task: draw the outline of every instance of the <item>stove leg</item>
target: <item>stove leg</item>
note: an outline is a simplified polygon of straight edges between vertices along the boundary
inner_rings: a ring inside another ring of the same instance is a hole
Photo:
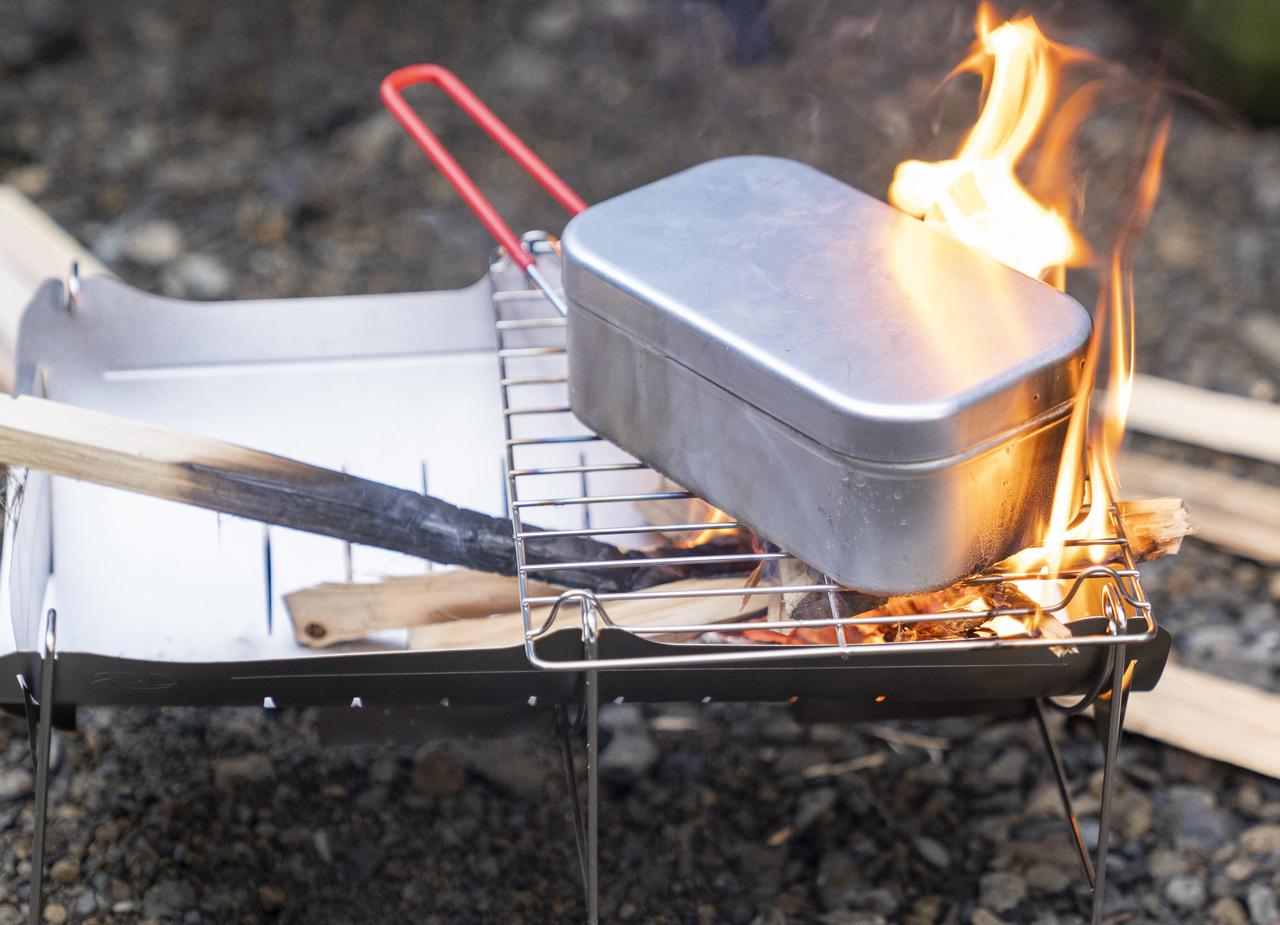
[[[564,705],[555,707],[557,729],[574,830],[575,847],[577,855],[585,902],[590,903],[590,885],[587,837],[582,811],[576,771],[573,759],[571,735],[572,731]]]
[[[40,694],[36,709],[37,720],[35,736],[35,796],[29,908],[31,925],[39,925],[43,920],[43,890],[45,871],[45,851],[47,827],[48,792],[51,763],[54,675],[56,660],[56,611],[50,610],[47,615],[43,652],[41,660]],[[30,692],[27,690],[28,710],[30,715]]]
[[[1049,725],[1046,706],[1042,699],[1035,699],[1033,703],[1035,715],[1042,740],[1050,759],[1063,808],[1078,854],[1085,877],[1091,888],[1095,886],[1096,880],[1093,866],[1074,807],[1069,783],[1058,746]]]
[[[1100,696],[1094,704],[1095,718],[1101,724],[1105,723],[1104,762],[1096,868],[1097,874],[1093,896],[1092,925],[1102,925],[1111,819],[1113,810],[1115,777],[1128,692],[1125,678],[1127,663],[1125,645],[1115,647],[1110,691]]]
[[[599,921],[599,780],[599,671],[594,669],[585,672],[587,785],[587,900],[588,925],[598,925]],[[596,607],[593,596],[582,600],[584,628],[584,642],[587,660],[595,660],[598,656],[598,629]]]

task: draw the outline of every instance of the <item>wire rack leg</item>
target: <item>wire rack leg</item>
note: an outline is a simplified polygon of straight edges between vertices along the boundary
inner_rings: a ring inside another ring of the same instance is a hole
[[[589,867],[587,853],[587,836],[582,811],[576,771],[573,759],[571,735],[572,731],[565,707],[558,705],[555,709],[558,735],[574,830],[575,847],[578,860],[585,902],[590,903],[590,888]]]
[[[1114,653],[1110,697],[1100,697],[1094,705],[1095,717],[1101,726],[1105,722],[1104,759],[1104,773],[1102,786],[1095,882],[1093,896],[1092,925],[1101,925],[1103,918],[1111,817],[1113,809],[1115,782],[1121,737],[1128,692],[1125,685],[1126,645],[1116,646]]]
[[[47,616],[44,651],[41,661],[40,695],[37,707],[36,766],[33,845],[31,855],[31,874],[29,908],[31,925],[39,925],[43,920],[43,891],[45,871],[45,852],[47,827],[48,792],[51,763],[54,675],[56,660],[56,612],[50,609]]]
[[[599,670],[592,669],[585,672],[587,783],[587,907],[589,925],[599,925],[599,872],[598,868],[599,836]],[[595,660],[598,656],[598,640],[593,601],[584,600],[584,640],[587,660]]]
[[[1072,800],[1070,785],[1056,740],[1049,725],[1046,706],[1043,700],[1036,698],[1033,702],[1033,709],[1044,746],[1049,757],[1068,825],[1075,843],[1084,875],[1091,888],[1095,887],[1096,881],[1094,869]]]

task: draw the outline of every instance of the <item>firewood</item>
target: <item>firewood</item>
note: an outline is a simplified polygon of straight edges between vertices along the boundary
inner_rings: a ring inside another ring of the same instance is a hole
[[[624,625],[654,627],[709,624],[746,620],[763,615],[765,604],[761,596],[753,596],[745,607],[739,595],[719,595],[708,597],[668,598],[644,598],[607,602],[602,605],[612,622]],[[408,646],[412,649],[440,650],[486,648],[522,645],[524,640],[523,620],[518,612],[482,618],[429,624],[411,629]],[[648,590],[669,592],[714,590],[740,588],[743,581],[739,578],[688,579],[654,587]],[[558,624],[571,627],[578,625],[578,607],[568,605],[557,620]],[[538,627],[545,621],[551,610],[548,606],[531,608],[532,625]]]
[[[482,571],[511,575],[517,572],[510,520],[462,508],[436,498],[237,445],[42,399],[0,397],[0,463],[38,469],[48,473],[188,504],[272,524],[400,552],[441,563],[462,565]],[[600,592],[626,591],[683,578],[683,569],[673,566],[644,566],[635,568],[555,571],[557,582]],[[627,558],[642,562],[647,553],[629,552],[583,537],[552,536],[527,543],[529,565]]]
[[[1148,561],[1178,553],[1184,537],[1195,532],[1195,527],[1189,515],[1185,502],[1180,498],[1163,497],[1159,498],[1123,500],[1117,505],[1132,555],[1138,561]]]
[[[1280,489],[1221,473],[1134,452],[1126,452],[1121,461],[1121,482],[1125,489],[1140,494],[1175,494],[1184,498],[1194,520],[1196,537],[1233,553],[1270,565],[1280,564]]]
[[[1135,378],[1127,425],[1132,430],[1220,451],[1280,464],[1280,404],[1221,393],[1139,374]]]
[[[519,607],[518,580],[512,577],[460,568],[413,576],[390,576],[375,582],[324,583],[286,594],[284,601],[292,620],[296,639],[301,645],[318,648],[362,638],[380,630],[398,629],[509,612]],[[529,594],[535,596],[555,595],[563,590],[532,580],[528,585]]]
[[[1125,714],[1125,729],[1218,761],[1225,762],[1280,779],[1280,697],[1275,694],[1189,668],[1170,659],[1155,690],[1131,694]]]

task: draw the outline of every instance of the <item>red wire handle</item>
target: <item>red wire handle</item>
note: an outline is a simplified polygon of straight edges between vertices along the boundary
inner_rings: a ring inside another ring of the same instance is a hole
[[[445,68],[432,64],[417,64],[398,69],[387,76],[381,84],[380,95],[384,104],[472,210],[483,225],[522,270],[529,272],[535,260],[520,244],[515,235],[490,202],[437,137],[403,99],[402,90],[423,83],[437,86],[560,204],[573,215],[583,211],[588,205],[454,74]]]

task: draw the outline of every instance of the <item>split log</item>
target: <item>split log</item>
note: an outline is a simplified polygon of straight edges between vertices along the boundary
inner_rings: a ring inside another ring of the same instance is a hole
[[[1224,452],[1280,464],[1280,404],[1241,397],[1199,388],[1146,375],[1136,375],[1127,423],[1132,430]]]
[[[1225,762],[1280,779],[1280,696],[1189,668],[1170,660],[1154,690],[1147,692],[1136,692],[1130,696],[1125,715],[1125,729],[1218,761]]]
[[[1185,499],[1194,519],[1197,537],[1233,553],[1270,565],[1280,564],[1280,489],[1217,472],[1165,460],[1146,454],[1126,452],[1121,461],[1121,485],[1141,495],[1175,494]]]
[[[613,622],[623,625],[656,627],[731,622],[762,616],[766,605],[761,596],[752,596],[744,608],[742,598],[736,595],[719,595],[710,597],[664,598],[644,598],[607,602],[602,605]],[[488,648],[524,645],[523,619],[519,613],[508,613],[485,618],[461,620],[416,627],[410,630],[409,645],[410,649],[441,650]],[[658,586],[648,590],[668,592],[736,589],[742,587],[742,578],[688,579]],[[543,606],[531,609],[532,625],[538,626],[547,619],[551,608]],[[578,616],[577,607],[568,607],[560,616],[566,626],[574,626]]]
[[[1164,556],[1177,554],[1185,537],[1197,531],[1189,515],[1184,498],[1178,497],[1154,497],[1156,498],[1122,500],[1117,505],[1125,534],[1133,558],[1138,561],[1150,561]]]
[[[302,645],[317,648],[363,638],[380,630],[405,628],[462,619],[480,618],[516,610],[520,607],[518,580],[512,577],[460,568],[413,576],[390,576],[376,582],[348,583],[334,582],[324,583],[285,595],[284,601],[293,622],[296,640]],[[529,582],[528,591],[533,596],[558,595],[561,590],[539,582]]]
[[[179,502],[267,523],[400,552],[441,563],[463,565],[481,571],[512,575],[517,571],[511,521],[455,506],[440,499],[241,446],[42,399],[0,398],[0,462]],[[683,578],[683,570],[675,566],[643,566],[634,568],[562,570],[551,573],[560,584],[603,592],[627,591]],[[647,553],[622,550],[584,537],[552,536],[527,543],[529,565],[613,559],[644,560]]]

